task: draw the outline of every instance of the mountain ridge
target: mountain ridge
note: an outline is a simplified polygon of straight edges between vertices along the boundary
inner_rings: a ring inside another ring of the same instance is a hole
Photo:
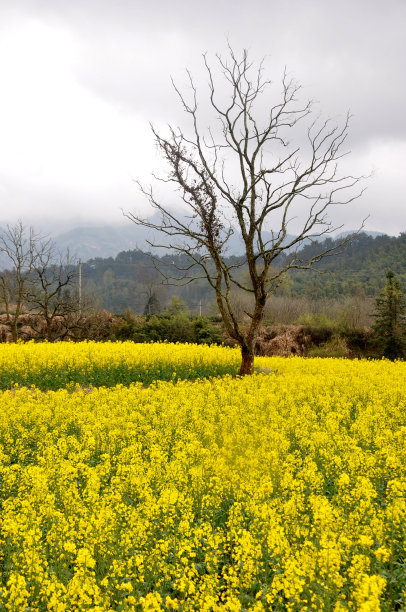
[[[72,254],[84,261],[91,259],[113,257],[117,256],[120,252],[135,249],[154,252],[163,255],[166,249],[155,249],[148,243],[157,241],[153,234],[147,229],[134,225],[88,226],[78,227],[56,235],[54,239],[57,246],[62,251],[68,248]],[[236,231],[229,240],[227,256],[240,256],[243,252],[243,245],[241,237]],[[333,238],[337,239],[344,238],[356,230],[343,232]],[[367,231],[366,234],[370,236],[387,235],[382,232]],[[265,239],[270,240],[272,232],[264,232]],[[294,238],[294,234],[288,234],[286,240]]]

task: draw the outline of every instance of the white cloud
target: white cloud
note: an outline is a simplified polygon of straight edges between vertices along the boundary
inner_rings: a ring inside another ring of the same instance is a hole
[[[108,216],[117,215],[120,197],[128,202],[137,195],[131,177],[145,174],[153,166],[155,159],[148,125],[141,119],[123,112],[85,88],[77,81],[73,69],[79,46],[66,34],[34,21],[10,33],[2,41],[0,48],[0,81],[7,84],[0,99],[0,176],[6,186],[19,183],[26,193],[30,188],[38,211],[43,214],[49,202],[38,201],[41,191],[56,196],[70,193],[74,210],[76,200],[81,208],[85,199],[89,202],[89,216],[99,212],[102,203]],[[73,213],[68,209],[60,212],[65,215]],[[110,200],[111,212],[106,208]]]
[[[0,9],[0,50],[0,195],[6,220],[31,214],[34,209],[37,215],[111,220],[120,218],[119,207],[145,206],[132,179],[148,180],[149,173],[159,165],[147,122],[184,124],[186,118],[170,86],[170,73],[182,84],[185,66],[191,67],[199,87],[208,80],[202,69],[201,52],[224,50],[226,35],[237,49],[249,46],[255,59],[268,54],[271,77],[278,81],[283,64],[303,83],[305,96],[319,98],[324,115],[344,114],[349,107],[354,114],[350,132],[352,153],[348,168],[362,173],[377,170],[365,195],[353,209],[355,217],[371,211],[370,228],[396,232],[405,227],[403,194],[406,190],[406,148],[406,124],[403,118],[406,96],[404,82],[406,43],[403,30],[406,6],[402,0],[390,0],[384,5],[376,0],[355,2],[327,3],[321,0],[281,2],[274,0],[254,0],[250,3],[213,0],[198,4],[184,1],[144,3],[134,0],[105,1],[101,0],[25,0]],[[202,102],[203,123],[207,116]]]

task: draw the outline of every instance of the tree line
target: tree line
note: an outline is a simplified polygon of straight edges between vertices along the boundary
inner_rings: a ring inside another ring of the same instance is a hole
[[[155,260],[149,254],[138,251],[121,252],[116,258],[93,260],[83,265],[85,282],[81,297],[79,289],[79,262],[70,257],[69,253],[59,253],[52,241],[19,223],[0,232],[0,251],[9,257],[10,267],[0,273],[0,299],[3,304],[2,322],[10,329],[13,342],[18,339],[23,313],[32,313],[29,323],[39,337],[53,341],[67,338],[130,339],[137,342],[158,340],[219,343],[225,340],[218,313],[213,309],[211,317],[207,317],[205,297],[208,289],[202,283],[194,289],[194,300],[205,306],[192,313],[186,301],[177,294],[165,294]],[[376,347],[375,354],[392,359],[404,357],[405,351],[405,304],[401,284],[396,274],[391,270],[386,272],[386,282],[376,296],[374,314],[370,301],[367,314],[373,332],[358,338],[361,328],[359,305],[360,295],[355,296],[357,301],[341,310],[339,326],[335,326],[331,316],[331,303],[328,307],[330,318],[324,314],[311,314],[308,301],[305,316],[296,314],[294,320],[310,329],[315,339],[326,340],[339,331],[352,343]],[[107,276],[112,298],[118,298],[112,267],[121,277],[121,281],[128,291],[134,281],[134,297],[138,296],[142,317],[137,317],[126,301],[122,301],[123,308],[115,309],[123,314],[115,317],[97,315],[97,299],[91,299],[86,291],[92,273],[94,285],[103,287]],[[399,243],[405,239],[403,235],[398,239],[357,236],[352,244],[349,260],[359,255],[356,245],[359,241],[361,258],[368,260],[365,244],[393,244],[396,253]],[[187,263],[185,256],[166,255],[158,259],[167,268]],[[249,304],[236,296],[233,307],[239,320],[243,320]],[[281,309],[291,308],[295,298],[285,296]],[[271,311],[266,323],[277,322]],[[189,293],[193,290],[193,283],[187,286]],[[385,275],[378,278],[382,285]],[[239,260],[234,256],[229,263]],[[182,288],[172,287],[173,292]],[[400,257],[397,264],[403,265]]]
[[[93,295],[99,307],[114,312],[123,312],[127,307],[137,314],[155,314],[163,310],[174,294],[186,302],[192,314],[214,314],[218,312],[214,303],[214,292],[207,281],[200,279],[185,285],[168,284],[159,270],[166,275],[173,275],[177,268],[188,265],[188,257],[174,254],[153,255],[137,250],[120,252],[116,257],[92,259],[83,264],[83,281],[87,291]],[[314,270],[293,270],[286,274],[284,280],[275,290],[273,295],[279,297],[322,301],[326,299],[335,300],[354,297],[376,298],[384,285],[386,271],[390,269],[395,272],[402,288],[406,290],[406,233],[398,237],[382,236],[374,237],[359,233],[342,253],[322,263]],[[239,267],[238,278],[243,280],[248,275],[248,267],[243,257],[225,257],[226,265]],[[235,301],[244,302],[243,292],[236,287],[232,296]],[[310,245],[304,248],[310,251],[317,247]],[[275,268],[280,264],[276,259]]]

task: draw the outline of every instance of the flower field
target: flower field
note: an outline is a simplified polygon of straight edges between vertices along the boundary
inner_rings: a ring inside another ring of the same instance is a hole
[[[240,357],[238,350],[217,346],[199,345],[192,348],[188,345],[159,343],[153,344],[135,344],[131,342],[113,342],[99,343],[92,341],[76,343],[31,343],[4,344],[0,348],[0,389],[8,389],[15,385],[29,386],[33,385],[42,390],[54,390],[76,384],[83,386],[114,386],[118,384],[128,385],[134,382],[150,383],[159,380],[195,379],[200,377],[217,376],[238,372]]]
[[[0,545],[1,564],[0,609],[9,611],[120,610],[359,610],[406,610],[406,363],[352,361],[335,359],[257,358],[256,365],[271,371],[240,379],[229,375],[238,369],[238,350],[187,345],[75,344],[30,344],[0,345],[1,381],[6,390],[6,375],[17,385],[37,385],[29,388],[14,387],[1,392],[0,433],[1,504]],[[129,383],[131,371],[138,383],[110,385],[121,370]],[[166,379],[147,386],[160,371]],[[87,379],[80,379],[80,369],[87,370]]]

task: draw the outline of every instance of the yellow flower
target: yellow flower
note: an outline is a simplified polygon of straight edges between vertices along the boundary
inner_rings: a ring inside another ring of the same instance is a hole
[[[95,566],[95,561],[90,552],[87,548],[84,547],[79,549],[77,554],[76,563],[77,565],[82,566],[86,568],[93,569]]]
[[[206,612],[273,609],[322,610],[328,600],[331,609],[375,610],[395,608],[406,596],[402,583],[385,590],[385,563],[402,564],[406,537],[406,429],[404,419],[406,404],[406,363],[352,361],[340,359],[256,358],[257,366],[273,371],[239,379],[228,375],[210,379],[182,380],[201,371],[235,371],[239,358],[238,351],[221,347],[200,347],[189,345],[116,343],[40,344],[0,345],[0,376],[7,377],[9,372],[45,381],[72,370],[80,374],[98,371],[102,381],[119,370],[153,376],[161,369],[168,380],[176,371],[178,381],[92,387],[71,385],[53,392],[30,387],[1,392],[0,430],[1,522],[0,542],[4,579],[0,592],[0,610],[48,609],[53,612],[68,610],[202,610]]]
[[[385,562],[389,560],[391,553],[389,549],[385,547],[382,546],[380,547],[374,551],[375,556],[382,562]]]

